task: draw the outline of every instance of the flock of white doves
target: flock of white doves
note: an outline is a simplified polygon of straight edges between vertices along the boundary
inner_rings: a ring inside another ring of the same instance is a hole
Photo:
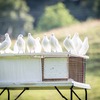
[[[46,34],[44,36],[42,40],[41,41],[40,43],[40,39],[39,37],[35,38],[30,34],[32,33],[28,33],[28,36],[26,42],[23,38],[23,35],[22,34],[18,35],[17,39],[14,45],[13,50],[9,49],[11,48],[11,43],[12,43],[8,33],[6,33],[5,36],[5,40],[1,43],[0,44],[0,54],[5,53],[27,53],[25,52],[30,53],[39,53],[44,52],[48,53],[53,52],[63,52],[62,48],[58,40],[55,36],[54,34],[51,34],[49,38],[48,38]],[[88,39],[88,37],[85,37],[83,41],[80,38],[78,34],[79,33],[75,33],[73,37],[71,39],[70,35],[67,36],[63,42],[63,45],[65,49],[66,49],[68,53],[79,55],[85,55],[87,52],[89,48]]]

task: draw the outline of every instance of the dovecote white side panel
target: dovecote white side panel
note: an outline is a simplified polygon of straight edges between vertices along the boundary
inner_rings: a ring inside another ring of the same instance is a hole
[[[19,57],[15,58],[17,57],[13,57],[9,59],[0,59],[0,82],[15,82],[13,83],[20,82],[26,82],[24,83],[29,82],[41,82],[42,80],[42,76],[41,78],[42,74],[41,63],[41,59],[39,58],[26,58],[28,57],[24,58]]]

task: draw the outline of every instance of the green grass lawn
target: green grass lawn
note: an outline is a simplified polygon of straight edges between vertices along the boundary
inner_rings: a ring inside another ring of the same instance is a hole
[[[54,32],[57,37],[60,41],[61,45],[62,43],[62,39],[63,41],[67,34],[67,32],[68,32],[72,34],[76,32],[79,32],[82,39],[86,36],[88,36],[89,40],[90,47],[87,56],[88,54],[89,58],[87,61],[86,79],[86,83],[91,85],[91,90],[88,90],[88,100],[100,100],[100,20],[93,20],[95,21],[90,21],[82,23],[79,23],[79,24],[68,27],[61,28],[53,30],[51,30],[47,32],[46,32],[49,36],[49,33]],[[17,100],[63,100],[56,90],[28,90],[30,91],[25,91],[24,95],[23,93],[22,96]],[[11,100],[15,100],[13,99],[22,91],[18,90],[12,90],[11,93]],[[82,99],[83,100],[84,100],[84,91],[82,90],[80,90],[75,91],[79,94]],[[0,96],[0,100],[7,100],[7,92],[4,92],[2,96]],[[68,90],[64,91],[66,90],[61,90],[62,92],[65,96],[69,96],[69,92]],[[41,36],[42,39],[43,34],[36,34],[35,37],[37,36]],[[77,100],[76,96],[75,98],[74,96],[74,100]],[[69,100],[69,97],[68,98]]]

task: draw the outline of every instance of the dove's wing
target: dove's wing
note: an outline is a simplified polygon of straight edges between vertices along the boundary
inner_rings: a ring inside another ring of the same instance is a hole
[[[78,34],[79,33],[75,33],[72,39],[71,39],[73,43],[73,45],[75,49],[77,54],[78,54],[79,51],[82,45],[82,42]]]
[[[63,42],[63,44],[66,50],[71,53],[74,54],[76,54],[76,52],[73,42],[69,36],[67,36]]]
[[[11,44],[11,40],[8,33],[6,33],[5,36],[5,40],[1,43],[0,48],[0,50],[5,50],[9,48],[10,48]]]
[[[89,48],[88,37],[85,37],[84,41],[83,42],[82,46],[79,52],[80,55],[85,55],[87,52]]]
[[[73,48],[72,42],[71,41],[69,37],[66,37],[64,41],[63,40],[63,44],[65,48],[68,52],[72,50]]]
[[[7,41],[3,41],[0,46],[0,50],[3,50],[7,48],[8,46],[8,42]]]
[[[78,38],[77,40],[78,36],[78,33],[75,33],[71,40],[72,40],[72,41],[76,48],[77,48],[78,44]]]
[[[82,41],[78,35],[77,39],[78,43],[77,49],[76,47],[77,53],[78,53],[82,46]]]

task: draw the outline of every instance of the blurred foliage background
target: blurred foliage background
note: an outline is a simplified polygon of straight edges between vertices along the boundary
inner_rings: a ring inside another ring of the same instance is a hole
[[[68,26],[75,23],[76,22],[78,21],[70,14],[68,9],[66,9],[63,3],[59,3],[53,6],[46,7],[44,13],[40,18],[38,23],[37,24],[37,29],[43,31],[44,29],[44,31],[59,27]]]
[[[89,50],[87,54],[90,58],[87,61],[86,82],[87,83],[91,85],[91,90],[88,91],[88,100],[100,100],[100,94],[99,96],[100,90],[100,84],[99,86],[100,80],[100,0],[0,0],[0,41],[2,42],[4,39],[4,35],[7,31],[9,33],[11,38],[12,38],[12,42],[15,42],[16,38],[19,34],[23,34],[26,38],[28,32],[31,32],[35,38],[36,37],[38,36],[41,38],[43,37],[43,33],[47,33],[48,37],[52,31],[53,31],[60,42],[62,46],[62,42],[69,33],[70,33],[72,37],[74,33],[77,32],[79,33],[80,37],[83,41],[84,36],[88,36],[89,40],[89,44],[90,46]],[[62,100],[62,99],[56,91],[46,90],[45,91],[41,90],[39,91],[28,91],[19,98],[19,100]],[[20,91],[11,91],[11,100],[13,100],[17,96]],[[7,93],[3,93],[3,94],[4,95],[0,96],[0,100],[7,100]],[[78,94],[82,97],[82,100],[84,100],[83,92],[79,90]],[[69,94],[68,95],[66,91],[61,91],[65,94],[64,95],[68,96]],[[78,100],[75,97],[74,100]]]
[[[26,32],[34,30],[33,29],[34,16],[33,18],[29,13],[28,15],[29,9],[29,8],[24,0],[7,0],[3,1],[5,0],[0,0],[0,34],[2,34],[2,35],[6,33],[7,31],[10,35],[11,34],[12,37],[15,37],[19,34],[24,34],[24,36]]]
[[[88,19],[100,18],[100,0],[47,0],[10,0],[0,0],[0,35],[4,35],[6,32],[10,32],[8,33],[11,34],[11,37],[14,38],[18,36],[18,34],[22,34],[26,35],[28,32],[32,32],[33,33],[36,31],[44,31],[59,27],[65,26],[68,25],[68,26],[76,22],[85,21]]]

